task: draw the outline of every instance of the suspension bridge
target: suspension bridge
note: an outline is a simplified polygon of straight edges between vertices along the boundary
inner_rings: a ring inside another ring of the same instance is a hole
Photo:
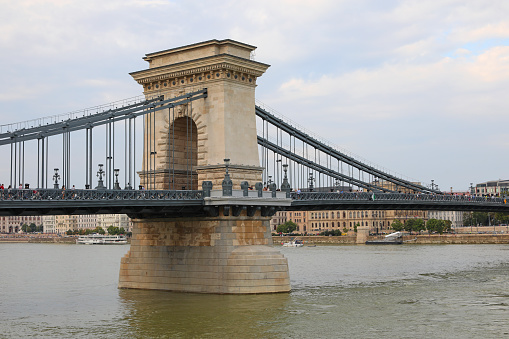
[[[272,247],[269,219],[277,210],[392,209],[482,211],[509,212],[509,208],[504,198],[461,197],[442,194],[435,186],[430,187],[399,177],[353,157],[331,146],[260,105],[256,105],[254,95],[257,80],[270,66],[251,59],[254,46],[231,40],[213,40],[148,54],[144,57],[150,68],[130,74],[144,89],[143,96],[75,112],[0,126],[0,148],[4,155],[3,169],[9,176],[8,187],[0,191],[0,215],[27,215],[124,213],[133,218],[135,227],[130,251],[122,261],[119,286],[123,288],[139,288],[212,293],[257,293],[290,291],[287,260]]]

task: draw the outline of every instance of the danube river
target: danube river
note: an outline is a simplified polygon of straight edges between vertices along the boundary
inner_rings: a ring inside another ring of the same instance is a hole
[[[128,250],[130,246],[95,246],[52,244],[0,244],[0,338],[46,337],[51,338],[509,338],[509,245],[412,245],[390,246],[324,246],[280,249],[289,262],[293,291],[288,294],[262,295],[206,295],[117,289],[120,259]]]

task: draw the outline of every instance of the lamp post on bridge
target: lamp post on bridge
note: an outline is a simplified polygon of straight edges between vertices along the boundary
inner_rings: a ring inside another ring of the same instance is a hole
[[[276,180],[276,185],[280,186],[281,185],[280,178],[280,164],[282,161],[281,159],[277,159],[276,162],[276,173],[277,177],[275,178]]]
[[[340,184],[340,180],[337,178],[335,178],[334,186],[335,186],[336,191],[339,191]]]
[[[288,164],[283,164],[284,177],[281,186],[281,191],[287,192],[286,193],[286,197],[288,198],[290,197],[291,187],[291,186],[288,181],[287,172]]]
[[[117,168],[118,169],[114,169],[115,180],[114,187],[115,190],[119,190],[121,189],[119,183],[118,179],[119,173],[119,169]]]
[[[229,175],[228,169],[230,164],[230,159],[224,159],[225,167],[225,176],[223,181],[222,182],[222,195],[225,196],[232,196],[233,190],[233,183]]]
[[[308,184],[309,182],[309,191],[312,192],[313,192],[314,187],[314,183],[315,179],[312,172],[310,172],[309,175]]]
[[[106,189],[105,185],[104,187],[103,177],[104,173],[105,173],[103,169],[103,164],[99,164],[99,169],[96,176],[99,178],[98,183],[98,184],[96,187],[96,189],[103,190],[101,189]]]
[[[54,178],[54,189],[59,189],[59,187],[58,180],[60,179],[60,175],[58,173],[59,169],[57,168],[55,168],[54,171],[53,180]]]
[[[272,184],[272,176],[269,175],[268,177],[268,181],[266,182],[267,188]]]

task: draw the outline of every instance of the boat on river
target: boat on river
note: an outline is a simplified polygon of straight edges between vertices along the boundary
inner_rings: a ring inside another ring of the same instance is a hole
[[[303,241],[299,239],[294,239],[288,242],[283,243],[283,246],[286,247],[300,247],[304,246]]]
[[[379,239],[371,240],[365,242],[366,245],[398,245],[403,243],[403,239],[402,238],[403,234],[400,232],[395,232],[385,236],[383,239]]]
[[[108,235],[94,234],[90,234],[92,235],[79,236],[76,242],[77,244],[96,245],[103,245],[118,244],[120,245],[127,244],[127,238],[123,235]]]

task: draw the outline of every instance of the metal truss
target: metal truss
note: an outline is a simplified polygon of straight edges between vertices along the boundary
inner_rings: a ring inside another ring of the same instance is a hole
[[[207,88],[165,100],[163,95],[157,97],[123,107],[109,110],[99,113],[45,125],[20,129],[3,133],[0,133],[0,145],[5,145],[29,140],[33,140],[61,134],[90,128],[131,118],[161,110],[171,108],[188,103],[192,101],[207,97]]]
[[[202,201],[203,190],[187,190],[183,191],[171,190],[84,190],[80,189],[72,190],[48,189],[37,190],[19,189],[12,189],[10,190],[0,190],[0,201],[32,201],[85,200],[103,201],[134,200],[166,200],[174,201],[191,200]]]
[[[288,123],[276,117],[259,106],[256,106],[255,111],[257,116],[273,125],[292,136],[304,142],[327,155],[331,156],[333,158],[379,178],[393,183],[398,186],[407,188],[419,192],[427,192],[441,194],[441,192],[436,190],[425,187],[402,179],[381,171],[371,166],[365,164],[343,153],[336,150],[292,126]],[[366,186],[369,187],[374,186],[368,183],[364,183],[362,187]],[[259,143],[262,147],[267,145],[260,143],[260,138]],[[384,190],[380,186],[378,190]]]
[[[373,185],[343,174],[309,160],[273,143],[262,137],[258,136],[257,138],[259,146],[260,144],[272,151],[307,167],[334,178],[340,179],[351,184],[370,190],[379,191],[390,192],[394,192],[394,191],[381,187]]]
[[[357,192],[350,193],[322,192],[302,192],[300,193],[292,192],[290,196],[293,199],[291,207],[284,207],[285,210],[339,210],[343,209],[386,210],[430,210],[453,211],[476,211],[509,212],[509,206],[504,198],[479,197],[427,194],[393,193],[379,193]]]

